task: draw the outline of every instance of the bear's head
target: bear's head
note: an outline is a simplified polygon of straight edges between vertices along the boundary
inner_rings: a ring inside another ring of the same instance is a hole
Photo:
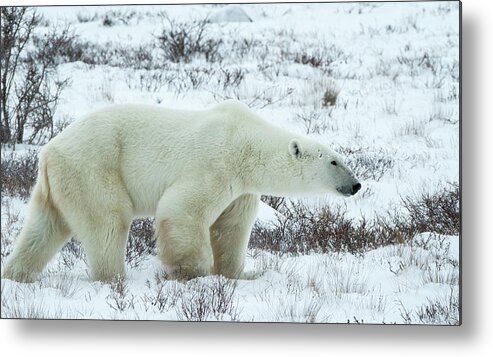
[[[293,161],[299,165],[299,169],[302,177],[304,186],[306,185],[315,193],[335,193],[339,195],[348,196],[354,195],[361,189],[361,185],[355,177],[351,170],[344,164],[341,158],[337,153],[321,144],[299,139],[292,139],[289,143],[288,149]]]

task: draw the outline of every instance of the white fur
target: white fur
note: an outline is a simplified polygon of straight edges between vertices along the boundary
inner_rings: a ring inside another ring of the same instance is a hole
[[[153,106],[134,105],[116,106],[97,111],[71,125],[44,147],[41,153],[38,180],[33,190],[26,224],[4,269],[3,277],[21,281],[32,281],[71,235],[75,234],[85,248],[93,279],[107,281],[124,273],[124,253],[129,227],[134,216],[154,215],[156,219],[157,237],[160,258],[173,274],[187,278],[215,273],[235,278],[242,278],[245,254],[252,226],[256,217],[260,194],[285,195],[339,192],[347,195],[357,182],[336,153],[316,142],[273,126],[263,120],[239,102],[227,101],[209,110],[199,111],[171,110]]]

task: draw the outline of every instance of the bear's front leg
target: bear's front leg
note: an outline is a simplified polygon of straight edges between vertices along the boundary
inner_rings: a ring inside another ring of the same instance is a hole
[[[211,241],[214,257],[214,273],[230,278],[244,279],[246,277],[244,273],[244,263],[248,244],[252,228],[256,218],[260,199],[259,195],[245,194],[239,197],[228,206],[210,228]]]
[[[181,280],[188,280],[196,277],[210,275],[212,270],[212,250],[209,241],[209,232],[205,227],[190,217],[169,216],[165,218],[159,218],[156,223],[158,236],[157,240],[160,259],[162,261],[171,277]]]
[[[157,243],[159,257],[173,278],[182,279],[189,279],[212,274],[213,256],[211,245],[209,228],[213,219],[225,208],[221,206],[221,200],[215,200],[211,197],[219,198],[218,192],[214,194],[207,193],[205,188],[195,191],[192,184],[187,185],[183,184],[168,189],[163,196],[158,204],[156,215]]]

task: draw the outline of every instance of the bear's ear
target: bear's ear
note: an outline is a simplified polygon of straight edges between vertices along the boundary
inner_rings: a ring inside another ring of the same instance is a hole
[[[302,157],[303,152],[302,148],[300,144],[296,139],[292,139],[289,144],[289,151],[291,155],[298,159]]]

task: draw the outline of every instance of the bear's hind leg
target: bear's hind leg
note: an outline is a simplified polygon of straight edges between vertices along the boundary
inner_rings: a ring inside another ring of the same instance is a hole
[[[211,242],[214,255],[214,273],[222,275],[229,278],[244,278],[244,261],[252,227],[256,219],[260,196],[251,194],[244,194],[231,203],[222,213],[216,221],[210,228]]]
[[[124,221],[117,217],[108,216],[98,224],[91,229],[79,232],[76,232],[83,246],[87,256],[91,279],[95,281],[110,282],[125,275],[125,252],[128,233],[131,221]]]
[[[43,197],[40,185],[37,183],[33,190],[28,213],[25,224],[17,241],[13,251],[9,256],[5,265],[2,270],[2,277],[21,282],[31,282],[35,280],[37,276],[45,267],[55,254],[68,240],[70,233],[69,229],[57,210],[52,204],[48,198]]]
[[[91,279],[105,282],[109,282],[125,274],[125,251],[129,228],[133,217],[133,206],[127,191],[118,173],[106,168],[95,168],[91,170],[91,174],[85,174],[69,166],[73,170],[69,180],[59,180],[58,177],[66,177],[61,174],[55,175],[51,182],[57,193],[57,201],[64,210],[64,215],[77,239],[81,242],[87,257]]]

